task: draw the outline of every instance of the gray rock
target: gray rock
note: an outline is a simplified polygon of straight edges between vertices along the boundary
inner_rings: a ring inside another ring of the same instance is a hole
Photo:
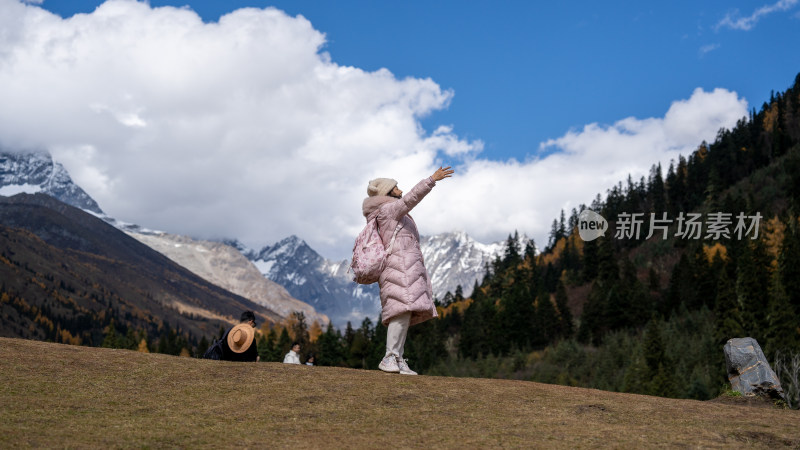
[[[756,340],[749,337],[737,338],[728,340],[724,347],[724,353],[726,361],[728,377],[733,390],[737,391],[745,395],[754,395],[785,400],[784,393],[777,376],[770,366],[761,348]]]

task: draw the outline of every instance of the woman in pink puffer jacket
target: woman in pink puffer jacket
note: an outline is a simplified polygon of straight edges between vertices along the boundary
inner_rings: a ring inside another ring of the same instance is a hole
[[[437,316],[429,276],[425,267],[419,241],[419,233],[412,217],[408,214],[431,190],[435,186],[435,182],[451,176],[454,172],[450,167],[444,168],[440,167],[432,176],[421,180],[404,198],[396,180],[385,178],[370,180],[367,191],[369,196],[363,201],[362,210],[364,216],[368,217],[377,211],[377,221],[378,229],[385,246],[391,249],[386,262],[386,266],[379,279],[380,295],[382,308],[381,321],[387,328],[387,342],[386,355],[378,366],[382,371],[412,375],[416,374],[402,357],[406,337],[409,327]],[[393,244],[390,242],[395,235]]]

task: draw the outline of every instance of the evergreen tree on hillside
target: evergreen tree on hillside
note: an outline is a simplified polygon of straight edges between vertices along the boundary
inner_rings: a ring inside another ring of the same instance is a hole
[[[308,325],[304,313],[300,311],[296,311],[291,314],[290,326],[291,326],[290,334],[294,337],[294,341],[299,343],[302,349],[306,349],[310,343]]]
[[[743,325],[743,321],[735,290],[725,270],[720,273],[718,281],[717,296],[715,303],[715,336],[716,344],[721,348],[729,339],[736,338],[745,337],[745,330]]]
[[[716,297],[716,274],[713,270],[707,256],[703,245],[698,245],[695,250],[691,263],[693,274],[694,287],[695,291],[693,302],[687,303],[688,309],[696,309],[705,306],[713,309],[714,302]]]
[[[766,259],[766,254],[763,244],[760,240],[755,240],[752,247],[746,244],[742,246],[742,251],[737,260],[737,268],[736,291],[738,302],[742,312],[744,332],[763,343],[766,326],[766,311],[768,304],[769,274],[767,267],[764,263]]]
[[[557,286],[555,297],[556,303],[556,307],[558,311],[558,335],[563,338],[571,338],[574,332],[574,325],[572,313],[568,305],[568,297],[564,283],[560,280]]]
[[[686,253],[682,253],[678,262],[673,268],[667,291],[666,302],[659,311],[666,315],[677,310],[682,303],[688,307],[696,305],[696,296],[695,273],[693,268]]]
[[[261,362],[271,362],[278,361],[279,355],[276,347],[278,336],[274,327],[271,327],[265,334],[263,331],[269,326],[265,324],[262,328],[262,333],[257,343],[258,354]]]
[[[319,352],[315,362],[319,365],[328,366],[338,366],[344,363],[342,340],[340,333],[334,329],[333,325],[330,322],[325,332],[318,339]]]
[[[790,304],[793,309],[793,314],[800,317],[800,235],[798,234],[797,221],[791,219],[786,229],[779,256],[779,274]],[[800,166],[798,166],[798,177],[800,177]]]
[[[540,345],[554,341],[557,336],[559,322],[555,308],[550,298],[550,294],[541,290],[536,301],[536,326],[537,332],[535,336],[536,341],[535,344]]]
[[[673,365],[667,356],[664,342],[661,321],[654,317],[648,323],[644,331],[642,347],[646,369],[646,379],[649,380],[647,393],[651,395],[670,397],[675,396],[675,387],[673,381]]]
[[[649,212],[655,213],[660,217],[660,213],[667,212],[665,198],[665,187],[662,172],[661,164],[659,163],[651,168],[648,184],[648,202],[650,205]]]
[[[582,280],[585,282],[589,282],[595,279],[598,273],[599,260],[598,249],[598,240],[593,240],[584,243],[583,252]]]
[[[108,326],[107,325],[106,331],[101,347],[110,348],[122,348],[122,346],[113,320],[113,318]]]
[[[514,282],[505,291],[499,302],[499,309],[497,313],[497,320],[503,326],[502,338],[499,343],[500,350],[504,353],[510,350],[511,346],[519,348],[526,348],[533,343],[535,312],[532,297],[528,286],[522,282]],[[521,271],[511,268],[508,272],[516,274],[513,278],[519,277]]]
[[[795,314],[787,296],[779,275],[776,273],[772,278],[772,283],[770,289],[770,295],[767,322],[768,326],[765,335],[764,351],[769,358],[779,351],[783,354],[787,354],[800,350],[799,342],[800,344],[800,322]]]
[[[292,340],[285,326],[281,331],[276,346],[276,350],[279,356],[279,360],[282,361],[286,353],[288,353],[291,348]]]

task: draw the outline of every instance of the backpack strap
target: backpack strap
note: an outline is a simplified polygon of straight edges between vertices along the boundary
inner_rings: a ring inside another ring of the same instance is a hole
[[[399,231],[402,227],[402,223],[400,222],[399,221],[393,233],[389,246],[387,250],[387,255],[392,253],[393,247],[395,240],[396,237]]]
[[[402,227],[402,221],[398,221],[398,223],[394,231],[392,236],[388,247],[386,250],[388,255],[392,253],[392,252],[395,239],[399,231]],[[379,212],[380,208],[378,208],[366,218],[368,223],[371,220],[375,219],[376,223],[376,228],[380,228],[378,226],[377,216]],[[380,231],[379,234],[380,236]]]

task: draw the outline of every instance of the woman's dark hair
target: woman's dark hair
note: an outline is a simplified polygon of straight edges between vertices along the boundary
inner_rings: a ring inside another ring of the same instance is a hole
[[[296,341],[295,341],[291,344],[291,348],[292,348],[297,345],[300,345],[300,343]]]
[[[240,321],[242,323],[250,321],[250,320],[255,321],[256,319],[254,313],[251,311],[245,311],[241,314]]]

